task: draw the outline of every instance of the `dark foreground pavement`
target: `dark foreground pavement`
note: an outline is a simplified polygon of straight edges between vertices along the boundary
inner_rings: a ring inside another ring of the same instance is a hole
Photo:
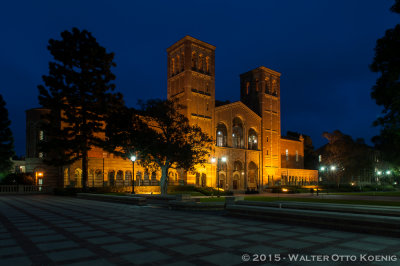
[[[265,221],[227,217],[214,213],[210,213],[175,211],[151,206],[139,206],[42,195],[34,196],[0,196],[0,265],[138,265],[142,264],[153,265],[234,265],[242,263],[256,265],[272,265],[278,263],[282,265],[400,265],[400,239],[373,235],[346,232],[276,223]],[[260,262],[244,262],[244,260],[256,260]]]

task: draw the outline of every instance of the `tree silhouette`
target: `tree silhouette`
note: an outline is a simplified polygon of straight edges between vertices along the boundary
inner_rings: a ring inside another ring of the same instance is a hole
[[[8,112],[6,108],[6,104],[1,94],[0,95],[0,179],[4,178],[9,172],[12,166],[11,158],[14,154],[13,147],[13,140],[12,133],[10,129],[10,125],[11,123],[8,117]]]
[[[102,146],[104,139],[105,116],[109,108],[122,100],[121,95],[112,93],[115,87],[112,81],[116,79],[110,68],[115,66],[113,53],[108,53],[95,39],[90,32],[73,28],[72,32],[66,31],[61,33],[62,40],[50,39],[48,49],[55,60],[49,63],[49,74],[43,77],[44,85],[39,86],[39,101],[42,106],[51,110],[50,114],[45,117],[47,122],[44,126],[47,137],[46,141],[42,143],[41,148],[46,155],[45,162],[52,165],[60,166],[70,164],[78,160],[82,160],[82,186],[85,190],[88,173],[88,152],[94,146]]]
[[[116,151],[119,156],[123,152],[126,158],[133,153],[137,154],[141,163],[149,166],[153,165],[160,169],[162,174],[160,182],[162,195],[167,193],[168,179],[168,171],[171,167],[176,168],[182,168],[186,170],[194,170],[196,165],[202,165],[208,161],[208,155],[211,149],[212,139],[197,126],[190,126],[186,117],[179,112],[183,107],[170,100],[150,100],[141,104],[140,110],[126,109],[122,113],[114,112],[107,124],[107,130],[106,132],[108,143],[112,145],[112,150]]]
[[[372,90],[371,96],[375,100],[377,104],[383,106],[383,111],[382,116],[375,121],[373,125],[382,126],[380,136],[374,138],[373,140],[377,148],[381,149],[384,153],[388,154],[387,159],[395,163],[400,163],[400,23],[392,29],[387,30],[385,36],[377,40],[375,51],[375,56],[373,62],[370,66],[372,71],[380,73],[380,76],[377,80]],[[396,0],[391,9],[393,12],[400,13],[400,0]]]
[[[362,139],[353,140],[351,136],[344,134],[338,130],[336,130],[332,133],[323,132],[323,136],[330,142],[318,149],[318,154],[322,155],[322,166],[335,166],[335,170],[330,172],[329,177],[338,185],[343,182],[349,182],[361,176],[363,173],[372,171],[374,167],[372,155],[373,149],[367,146]]]

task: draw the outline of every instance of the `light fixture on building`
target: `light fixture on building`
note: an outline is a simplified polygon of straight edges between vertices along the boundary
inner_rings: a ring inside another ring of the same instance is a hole
[[[214,157],[211,158],[211,163],[215,163],[216,162],[216,158]]]

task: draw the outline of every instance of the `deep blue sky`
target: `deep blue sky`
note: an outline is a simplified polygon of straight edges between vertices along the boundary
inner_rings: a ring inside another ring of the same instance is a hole
[[[205,1],[99,1],[78,0],[58,1],[4,1],[0,11],[0,71],[1,75],[0,92],[5,99],[11,120],[17,155],[25,155],[25,109],[38,107],[37,86],[42,83],[41,76],[48,73],[48,63],[51,59],[46,47],[50,38],[59,39],[62,31],[76,27],[89,30],[102,46],[115,53],[117,90],[123,93],[127,104],[133,106],[140,99],[166,97],[166,48],[187,34],[216,46],[216,99],[239,101],[239,74],[262,65],[282,73],[281,80],[281,92],[282,132],[297,131],[311,136],[316,147],[321,146],[326,142],[321,135],[324,131],[339,130],[356,138],[362,137],[369,141],[379,130],[371,126],[372,122],[381,112],[370,97],[371,89],[378,75],[370,72],[368,65],[372,62],[376,40],[384,35],[386,29],[394,27],[399,21],[400,16],[388,11],[394,0],[313,0]]]

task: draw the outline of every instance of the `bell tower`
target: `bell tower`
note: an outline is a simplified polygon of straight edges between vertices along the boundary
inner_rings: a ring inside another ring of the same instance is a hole
[[[262,130],[262,134],[261,138],[262,144],[262,161],[263,169],[262,171],[264,184],[274,185],[275,181],[280,179],[281,156],[280,145],[281,134],[280,105],[280,75],[282,74],[262,66],[240,75],[241,85],[241,101],[245,104],[262,118],[262,122],[261,126]]]
[[[191,125],[197,125],[202,128],[203,132],[213,136],[215,97],[215,46],[209,44],[189,36],[186,36],[167,49],[168,59],[167,73],[168,84],[167,99],[175,99],[186,108],[183,112],[188,119]]]

